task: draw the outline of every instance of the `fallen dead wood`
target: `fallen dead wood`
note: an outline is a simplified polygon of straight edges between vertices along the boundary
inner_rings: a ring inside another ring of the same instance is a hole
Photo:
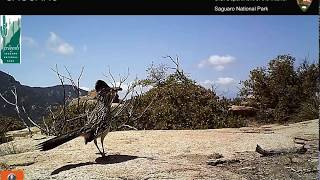
[[[256,148],[256,152],[257,152],[263,156],[269,156],[285,154],[295,154],[293,153],[303,154],[307,152],[307,149],[304,144],[302,147],[298,148],[281,149],[270,150],[266,150],[261,147],[262,146],[257,145]]]
[[[298,137],[294,137],[295,142],[296,140],[305,141],[309,141],[318,140],[318,138],[308,138]]]
[[[226,164],[237,163],[241,161],[237,159],[211,159],[207,161],[207,164],[210,165],[215,166],[219,164]]]

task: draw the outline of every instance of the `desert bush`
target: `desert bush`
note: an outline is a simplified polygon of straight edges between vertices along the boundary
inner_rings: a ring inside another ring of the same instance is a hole
[[[314,119],[319,118],[319,98],[315,97],[306,102],[302,102],[302,103],[297,112],[297,115],[295,119],[293,119],[297,122],[303,121],[306,120]]]
[[[259,110],[257,117],[258,121],[263,123],[274,122],[285,123],[289,120],[294,120],[300,113],[301,117],[313,119],[317,117],[315,111],[319,105],[318,101],[311,100],[316,96],[316,94],[319,90],[319,66],[316,64],[309,64],[306,60],[296,68],[294,67],[295,58],[289,55],[281,55],[270,61],[267,67],[260,67],[250,71],[249,79],[242,82],[243,87],[240,91],[240,94],[244,100],[249,96],[254,97],[254,101],[251,105],[258,108]]]
[[[12,137],[8,137],[5,132],[1,132],[0,135],[0,144],[8,142],[13,140],[13,138]]]
[[[257,115],[254,120],[258,122],[257,123],[267,124],[269,123],[273,123],[275,118],[275,114],[274,109],[268,108],[266,109],[259,109],[258,108]]]
[[[153,88],[139,99],[141,101],[141,105],[138,111],[142,111],[155,96],[156,99],[151,106],[141,118],[133,125],[141,129],[189,129],[196,128],[214,126],[209,122],[213,119],[211,111],[217,111],[215,95],[203,88],[192,83],[186,83],[186,84],[173,81],[165,84],[165,85]]]
[[[148,75],[148,77],[152,77],[153,79],[148,79],[140,81],[144,85],[150,85],[150,81],[153,88],[144,94],[135,99],[139,104],[137,107],[137,115],[144,111],[151,101],[154,101],[151,105],[139,119],[132,121],[127,121],[128,124],[139,129],[204,129],[211,128],[234,127],[242,126],[245,124],[244,119],[230,114],[228,112],[229,100],[225,98],[219,98],[214,91],[205,88],[197,84],[196,82],[184,75],[183,71],[176,69],[176,71],[172,73],[159,73],[159,70],[153,70],[148,72],[155,72],[162,75],[161,78],[158,78],[153,75]],[[153,64],[152,68],[156,68]],[[164,68],[160,68],[160,72]],[[167,74],[164,78],[163,74]],[[156,80],[161,79],[161,82]]]
[[[23,129],[24,127],[22,123],[22,122],[15,118],[10,117],[0,116],[0,123],[1,121],[0,127],[0,131],[3,132],[11,131],[16,130]]]
[[[4,162],[0,162],[0,171],[3,170],[5,170],[10,169],[10,165],[8,165],[8,164]]]
[[[306,60],[302,62],[298,68],[297,72],[298,76],[301,94],[301,104],[299,107],[298,111],[298,115],[297,117],[301,119],[297,121],[312,119],[319,118],[319,105],[320,95],[319,97],[320,89],[320,83],[319,68],[319,64],[312,63],[312,64],[308,63]]]
[[[63,106],[59,106],[55,108],[52,112],[52,114],[50,114],[44,119],[45,123],[40,124],[44,129],[49,128],[50,134],[55,135],[66,134],[64,133],[69,132],[80,128],[84,125],[87,120],[86,117],[79,118],[75,119],[73,119],[80,116],[78,115],[84,114],[90,111],[94,108],[94,104],[81,103],[79,108],[77,104],[73,104],[66,106],[65,111],[65,115],[63,112]]]
[[[0,125],[0,144],[3,143],[8,142],[14,139],[11,137],[6,136],[6,132],[16,130],[23,129],[24,127],[21,121],[20,121],[16,119],[11,117],[7,117],[1,116],[0,119],[1,124]]]

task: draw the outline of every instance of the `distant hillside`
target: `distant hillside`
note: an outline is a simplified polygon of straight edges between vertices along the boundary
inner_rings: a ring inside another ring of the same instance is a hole
[[[45,109],[51,105],[61,105],[63,102],[63,87],[60,85],[49,87],[30,87],[25,85],[21,85],[19,81],[17,81],[10,75],[0,71],[0,91],[9,101],[14,102],[14,97],[10,91],[14,85],[17,89],[18,97],[19,104],[23,105],[30,116],[36,121],[49,112]],[[14,110],[13,106],[9,105],[4,101],[0,97],[0,116],[16,117],[16,113]],[[66,95],[72,98],[76,98],[76,94],[73,90],[72,85],[66,85],[65,87]],[[89,93],[85,90],[81,90],[81,95],[86,95]]]

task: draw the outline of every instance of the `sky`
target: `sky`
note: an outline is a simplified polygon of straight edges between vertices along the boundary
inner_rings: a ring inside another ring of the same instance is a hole
[[[59,71],[65,74],[64,65],[69,69],[75,79],[83,66],[84,68],[80,86],[86,89],[93,89],[96,80],[100,79],[107,80],[108,66],[116,78],[127,73],[129,67],[130,74],[127,82],[133,81],[137,77],[141,79],[146,77],[146,70],[152,62],[156,64],[163,63],[174,66],[169,60],[162,57],[166,56],[179,57],[181,66],[189,76],[203,86],[210,87],[213,83],[219,95],[234,97],[240,87],[239,82],[248,78],[250,70],[256,67],[266,66],[270,60],[282,54],[289,54],[296,57],[298,63],[308,56],[310,61],[317,62],[319,46],[318,41],[318,16],[289,16],[22,16],[22,64],[0,64],[0,70],[12,75],[21,83],[28,86],[41,87],[51,86],[59,84],[57,76],[51,69],[58,65]]]

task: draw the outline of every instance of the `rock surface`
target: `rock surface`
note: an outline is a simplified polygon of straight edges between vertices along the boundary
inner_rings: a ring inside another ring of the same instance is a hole
[[[0,145],[0,162],[11,167],[25,170],[25,179],[153,179],[278,179],[316,179],[316,169],[318,163],[319,119],[286,125],[271,125],[254,128],[254,127],[201,130],[159,130],[137,131],[121,131],[109,133],[105,139],[105,143],[108,154],[106,158],[101,158],[93,143],[85,145],[82,137],[77,138],[52,150],[44,152],[35,149],[35,145],[49,138],[37,133],[32,138],[16,136],[14,141]],[[306,143],[310,143],[313,148],[304,155],[296,156],[260,157],[255,151],[257,143],[267,149],[280,148],[288,148],[300,145],[293,141],[297,137],[306,139]],[[241,162],[214,166],[207,165],[207,161],[213,157],[218,158],[217,153],[228,159],[237,158]],[[5,150],[14,147],[14,153]],[[271,165],[276,161],[281,164]],[[315,169],[312,169],[314,163]]]

